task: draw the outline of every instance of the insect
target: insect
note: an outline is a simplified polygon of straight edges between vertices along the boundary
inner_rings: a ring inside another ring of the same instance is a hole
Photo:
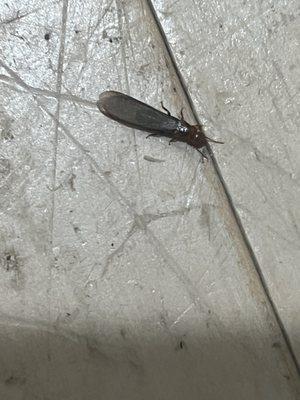
[[[101,94],[97,103],[99,110],[106,116],[120,123],[129,127],[151,133],[146,137],[166,137],[170,138],[169,144],[177,141],[184,142],[193,147],[206,158],[200,149],[206,146],[208,141],[211,142],[223,144],[223,142],[216,141],[207,137],[203,131],[202,124],[191,125],[185,121],[181,109],[181,119],[174,117],[164,106],[161,101],[162,108],[167,112],[165,113],[154,108],[136,99],[122,93],[114,91],[106,91]]]

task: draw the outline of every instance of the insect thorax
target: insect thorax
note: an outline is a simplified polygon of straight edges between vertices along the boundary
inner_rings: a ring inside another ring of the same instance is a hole
[[[179,121],[177,126],[177,130],[179,134],[186,135],[188,132],[189,128],[183,124],[181,123],[183,122]]]

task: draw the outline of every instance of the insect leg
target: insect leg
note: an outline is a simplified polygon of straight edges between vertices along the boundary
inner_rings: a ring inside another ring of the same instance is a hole
[[[178,140],[176,138],[172,138],[169,142],[169,146],[172,142],[176,142]]]
[[[184,107],[182,107],[180,112],[181,120],[184,121],[184,118],[183,113]]]
[[[156,137],[163,136],[162,134],[158,133],[154,133],[147,135],[146,138],[152,137]]]
[[[220,144],[224,144],[224,142],[218,141],[212,139],[207,137],[208,136],[205,136],[208,141],[211,142]]]
[[[167,112],[168,116],[171,116],[171,114],[169,110],[165,107],[164,106],[162,100],[161,102],[161,107]]]
[[[200,150],[197,148],[196,149],[202,156],[204,158],[207,160],[208,160],[207,156]]]

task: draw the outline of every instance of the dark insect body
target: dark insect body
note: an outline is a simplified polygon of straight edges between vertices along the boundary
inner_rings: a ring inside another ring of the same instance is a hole
[[[216,143],[223,143],[211,139],[205,136],[201,125],[189,125],[184,119],[181,110],[181,120],[171,115],[161,102],[162,107],[168,114],[164,113],[142,102],[124,94],[114,91],[106,91],[101,94],[97,103],[99,110],[106,116],[120,123],[129,127],[150,133],[147,138],[151,136],[158,137],[166,137],[170,138],[169,144],[177,141],[184,142],[193,147],[204,156],[200,149],[206,146],[208,141]]]

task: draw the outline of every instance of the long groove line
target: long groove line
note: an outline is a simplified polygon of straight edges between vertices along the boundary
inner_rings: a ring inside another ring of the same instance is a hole
[[[57,102],[55,113],[55,124],[53,144],[53,159],[52,182],[52,196],[51,203],[52,203],[50,224],[49,228],[50,232],[50,244],[51,254],[53,254],[52,252],[54,240],[54,226],[55,204],[55,189],[57,177],[57,156],[58,146],[59,124],[61,101],[61,93],[63,70],[63,66],[65,51],[65,45],[66,31],[68,7],[68,0],[63,0],[61,22],[61,32],[59,52],[56,84]],[[49,326],[51,326],[52,294],[52,284],[53,280],[52,269],[53,266],[51,262],[49,270],[48,294],[48,314]],[[51,336],[47,335],[47,351],[48,359],[50,360],[52,356],[52,345]],[[51,370],[49,362],[47,365],[47,381],[49,385],[49,378],[51,375]]]
[[[215,171],[219,179],[226,198],[245,245],[257,273],[260,282],[267,299],[273,312],[276,321],[280,330],[298,374],[300,377],[300,366],[292,346],[291,341],[280,316],[276,306],[273,300],[257,258],[252,247],[249,239],[246,233],[240,218],[236,209],[231,195],[223,177],[221,171],[209,145],[208,148]],[[146,0],[150,11],[155,22],[173,67],[176,76],[182,88],[184,94],[195,119],[199,123],[200,123],[194,106],[183,77],[176,63],[176,61],[164,31],[151,0]]]
[[[55,121],[54,137],[53,142],[53,159],[52,182],[52,197],[51,201],[52,205],[51,213],[50,228],[50,245],[51,249],[53,248],[54,238],[54,225],[55,203],[55,191],[57,176],[57,156],[58,146],[59,124],[61,101],[61,91],[62,83],[63,67],[65,48],[66,26],[67,20],[68,4],[68,0],[63,0],[62,11],[60,48],[59,49],[58,65],[56,85],[57,99],[57,103],[55,113],[56,120]],[[48,314],[49,322],[51,319],[51,302],[52,278],[52,274],[51,265],[49,274],[48,305]]]
[[[57,104],[55,112],[56,121],[55,123],[54,142],[53,146],[54,148],[53,161],[52,184],[53,188],[52,197],[52,213],[50,230],[51,232],[51,246],[53,243],[53,233],[54,223],[53,223],[55,203],[55,194],[57,166],[58,137],[59,124],[61,103],[61,94],[62,82],[63,68],[65,49],[66,26],[67,20],[68,4],[68,0],[64,0],[62,10],[62,21],[61,36],[59,53],[58,64],[57,79],[56,84],[57,100]]]

